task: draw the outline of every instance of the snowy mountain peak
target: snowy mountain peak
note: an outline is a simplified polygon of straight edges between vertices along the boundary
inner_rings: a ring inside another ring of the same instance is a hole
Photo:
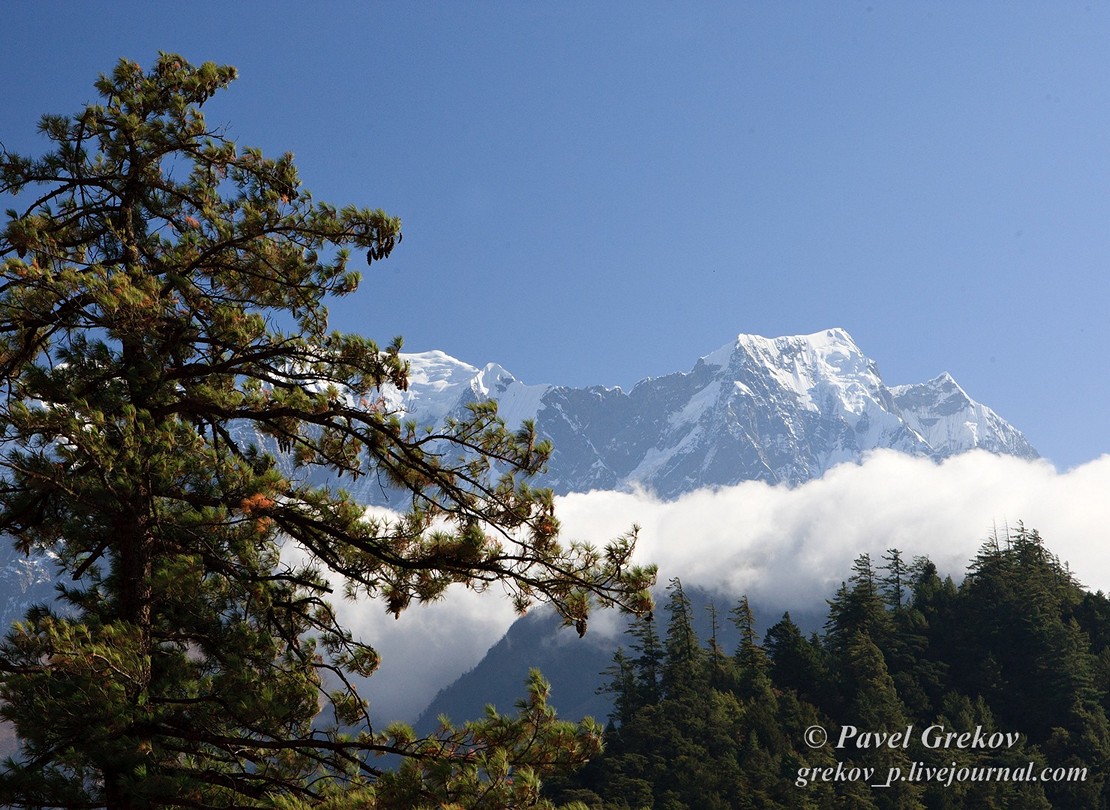
[[[471,391],[476,401],[496,400],[498,404],[498,414],[510,428],[515,429],[524,421],[535,419],[543,396],[551,386],[545,385],[527,385],[517,380],[512,374],[496,363],[489,363],[474,378],[470,386]]]
[[[412,419],[423,424],[439,423],[456,407],[460,388],[467,386],[478,372],[477,368],[456,359],[441,351],[430,351],[422,353],[403,354],[402,358],[408,363],[408,388],[404,392],[390,386],[381,392],[383,398],[391,410],[398,412],[406,419]]]
[[[516,378],[499,364],[489,362],[474,378],[472,386],[476,392],[480,392],[484,395],[494,397],[508,389],[513,383],[517,382]]]
[[[1030,458],[1038,456],[1022,434],[988,407],[973,400],[951,375],[946,372],[924,383],[892,387],[891,393],[906,422],[941,456],[951,455],[972,447],[985,447],[996,452]]]
[[[700,359],[709,366],[728,367],[737,357],[784,358],[804,355],[815,358],[827,357],[836,362],[841,358],[854,357],[863,357],[862,352],[847,332],[838,327],[807,335],[785,336],[769,338],[754,334],[740,333],[733,342]]]
[[[742,333],[730,347],[724,347],[702,359],[705,363],[722,369],[727,375],[738,378],[754,374],[771,376],[768,383],[782,395],[795,397],[799,406],[812,411],[821,411],[830,399],[840,402],[846,409],[857,414],[862,413],[869,401],[887,399],[877,367],[860,349],[844,329],[836,328],[808,335],[769,338]]]
[[[410,390],[391,394],[390,401],[418,422],[429,423],[464,411],[468,403],[495,399],[507,424],[513,429],[526,419],[534,420],[540,433],[554,442],[555,450],[543,483],[560,492],[644,486],[664,497],[674,497],[698,487],[730,484],[745,480],[797,483],[817,477],[838,463],[858,460],[867,452],[881,447],[938,459],[976,448],[1026,457],[1037,456],[1024,437],[987,407],[973,401],[948,373],[921,384],[888,388],[875,365],[843,328],[833,328],[807,335],[768,338],[746,333],[702,358],[690,370],[643,380],[628,391],[597,386],[583,389],[525,384],[496,362],[477,368],[438,351],[406,356],[410,364]]]
[[[889,388],[901,408],[912,411],[923,409],[933,411],[941,409],[950,414],[976,404],[966,392],[947,371],[940,375],[924,383],[896,386]]]
[[[434,398],[439,394],[453,392],[458,386],[468,384],[478,372],[477,368],[454,358],[441,351],[431,351],[415,354],[405,354],[401,356],[408,364],[408,391],[412,395],[408,398],[416,397],[423,399]]]

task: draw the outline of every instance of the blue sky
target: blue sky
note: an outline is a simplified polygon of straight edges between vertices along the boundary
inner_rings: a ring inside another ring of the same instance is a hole
[[[381,339],[403,334],[409,351],[437,348],[477,365],[496,360],[527,383],[630,385],[642,377],[683,370],[742,331],[772,336],[843,326],[876,361],[889,385],[919,381],[949,370],[970,393],[1022,429],[1042,453],[1063,469],[1110,452],[1110,203],[1110,6],[1037,3],[364,3],[114,4],[6,2],[0,140],[15,152],[41,151],[33,126],[42,112],[72,113],[93,98],[92,81],[123,55],[148,65],[159,49],[236,65],[242,78],[206,108],[210,123],[225,124],[231,137],[271,153],[292,150],[316,199],[384,208],[404,220],[405,239],[390,260],[368,270],[360,294],[333,306],[333,326]]]

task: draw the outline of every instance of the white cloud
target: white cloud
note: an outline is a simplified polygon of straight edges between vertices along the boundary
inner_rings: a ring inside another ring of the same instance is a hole
[[[865,551],[876,560],[889,547],[899,547],[907,557],[927,554],[943,572],[959,578],[992,529],[1021,522],[1040,531],[1050,549],[1066,562],[1088,588],[1110,590],[1110,455],[1060,474],[1051,465],[973,451],[939,464],[890,451],[879,451],[860,464],[838,466],[821,479],[791,489],[752,482],[720,489],[697,491],[672,502],[662,502],[644,493],[595,492],[558,498],[556,510],[562,522],[564,540],[579,539],[600,543],[640,524],[639,559],[658,563],[661,583],[674,576],[733,598],[744,593],[765,610],[820,608],[849,573],[852,560]],[[379,648],[384,663],[368,687],[379,717],[413,717],[441,687],[475,665],[515,618],[508,603],[494,591],[481,596],[458,588],[441,604],[412,607],[395,621],[380,604],[346,604],[341,616]],[[614,632],[616,616],[599,616],[590,623],[592,632]]]
[[[494,589],[481,595],[457,586],[448,590],[446,598],[440,602],[412,606],[395,620],[381,602],[345,603],[339,606],[340,618],[359,635],[373,645],[382,658],[381,667],[360,691],[371,700],[371,716],[376,722],[397,719],[413,720],[426,706],[437,691],[477,664],[488,649],[504,634],[515,618],[511,604]]]
[[[877,561],[886,548],[897,547],[907,556],[928,555],[941,571],[959,578],[988,535],[1020,521],[1039,530],[1052,551],[1068,562],[1081,581],[1093,589],[1110,590],[1110,544],[1103,542],[1110,530],[1110,455],[1061,474],[1045,461],[1032,462],[980,452],[959,455],[940,464],[890,451],[879,451],[861,463],[837,466],[822,478],[790,489],[749,482],[721,489],[697,491],[672,502],[661,502],[644,494],[602,493],[575,494],[559,500],[558,511],[567,532],[596,536],[612,533],[633,520],[641,525],[640,553],[659,564],[661,581],[677,575],[686,583],[736,596],[745,593],[760,604],[779,609],[819,606],[847,576],[853,559],[866,551]]]

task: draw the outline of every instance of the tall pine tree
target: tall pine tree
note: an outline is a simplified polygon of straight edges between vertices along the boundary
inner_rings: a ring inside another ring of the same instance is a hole
[[[570,727],[553,721],[542,682],[534,678],[519,721],[493,717],[465,730],[445,729],[440,740],[418,740],[405,727],[375,730],[350,678],[374,672],[378,654],[337,621],[325,572],[398,615],[411,603],[439,598],[455,582],[480,589],[502,582],[521,611],[534,600],[548,602],[583,632],[593,602],[647,611],[653,571],[630,565],[631,535],[604,548],[560,544],[550,493],[527,485],[551,452],[529,425],[510,433],[489,404],[426,435],[383,406],[382,387],[407,385],[398,341],[384,350],[366,338],[328,331],[326,302],[359,286],[347,250],[384,260],[400,239],[400,221],[379,211],[317,203],[301,185],[290,154],[271,160],[207,127],[199,107],[235,77],[234,69],[162,54],[148,72],[126,59],[96,84],[101,100],[72,117],[46,116],[40,127],[54,147],[41,159],[1,153],[0,188],[17,199],[0,236],[0,432],[3,438],[0,527],[24,552],[48,552],[66,584],[59,609],[35,608],[0,648],[0,695],[22,741],[21,755],[0,778],[0,800],[9,805],[69,807],[239,807],[320,803],[412,807],[484,795],[522,806],[537,800],[536,775],[596,749],[597,726]],[[411,510],[397,519],[371,519],[343,490],[307,484],[313,469],[329,477],[370,475],[408,494]],[[371,756],[398,753],[408,764],[384,778]],[[296,469],[287,475],[267,450],[284,452]]]

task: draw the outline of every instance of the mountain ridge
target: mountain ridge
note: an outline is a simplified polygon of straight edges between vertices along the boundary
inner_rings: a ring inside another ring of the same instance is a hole
[[[972,399],[947,371],[924,383],[886,386],[874,360],[865,355],[844,328],[832,328],[811,334],[770,338],[746,334],[698,359],[690,370],[642,379],[628,390],[598,385],[583,387],[523,383],[496,362],[476,367],[438,351],[404,355],[411,367],[408,391],[389,390],[384,400],[397,411],[422,423],[462,413],[469,403],[498,399],[500,415],[511,428],[533,419],[541,437],[552,439],[555,449],[543,482],[558,494],[595,489],[646,489],[667,500],[705,486],[725,486],[751,479],[792,485],[817,478],[839,463],[859,460],[869,450],[887,448],[938,460],[976,448],[1032,459],[1039,455],[1022,434],[988,407]]]

